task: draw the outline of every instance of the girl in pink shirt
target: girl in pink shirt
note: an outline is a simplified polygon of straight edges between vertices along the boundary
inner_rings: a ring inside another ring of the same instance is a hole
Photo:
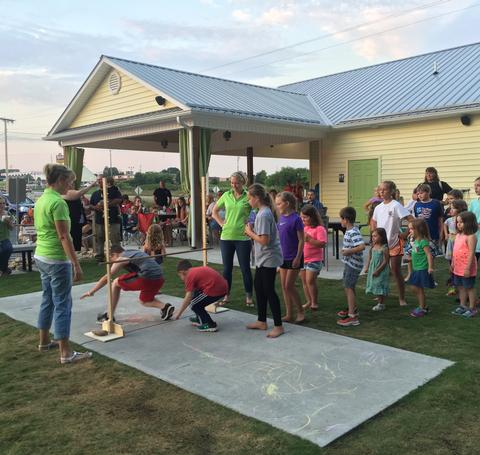
[[[477,316],[475,280],[477,272],[477,261],[475,255],[477,240],[476,233],[478,229],[477,219],[474,213],[466,211],[457,215],[457,232],[453,248],[453,253],[451,267],[453,274],[453,284],[457,288],[460,300],[460,304],[452,313],[456,315],[460,315],[466,318]],[[467,296],[469,305],[467,307]]]
[[[324,250],[327,240],[327,231],[323,225],[319,213],[315,207],[311,205],[305,205],[301,210],[301,216],[304,226],[304,235],[305,241],[303,250],[304,256],[304,267],[300,273],[306,302],[303,306],[304,310],[309,308],[313,311],[318,309],[317,301],[318,299],[317,278],[322,268],[324,256]]]

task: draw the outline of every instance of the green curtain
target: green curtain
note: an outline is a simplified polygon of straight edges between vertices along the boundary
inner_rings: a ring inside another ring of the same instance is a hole
[[[188,140],[188,129],[180,129],[179,132],[179,141],[180,163],[180,170],[181,188],[183,193],[188,194],[190,193],[189,163]]]
[[[181,184],[181,189],[184,194],[190,194],[191,190],[190,178],[189,171],[190,173],[189,148],[189,137],[187,129],[180,129],[179,134],[180,170]],[[201,128],[199,137],[199,172],[200,176],[205,176],[208,170],[211,154],[211,137],[213,130]],[[190,221],[191,216],[189,216],[187,229],[188,235],[191,239],[192,233],[191,234],[192,225]]]
[[[74,171],[76,175],[75,189],[79,189],[81,185],[83,168],[84,149],[71,146],[67,146],[69,147],[64,147],[64,162],[66,166]]]

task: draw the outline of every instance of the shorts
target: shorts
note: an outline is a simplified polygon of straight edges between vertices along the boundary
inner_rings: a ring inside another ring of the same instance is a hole
[[[323,267],[323,265],[322,261],[313,261],[311,262],[307,262],[305,263],[303,268],[305,271],[314,272],[318,274],[320,273]]]
[[[292,266],[293,260],[284,260],[283,264],[279,268],[286,269],[299,270],[303,268],[304,268],[304,263],[303,256],[298,267],[295,268]]]
[[[121,289],[125,291],[140,291],[139,298],[141,302],[150,302],[154,300],[156,295],[162,287],[164,283],[164,278],[162,277],[158,279],[148,279],[141,277],[136,273],[128,273],[118,277],[118,283]]]
[[[351,289],[355,289],[356,284],[361,270],[354,269],[354,268],[346,264],[344,264],[343,279],[343,284],[344,288]]]
[[[404,240],[400,237],[399,238],[399,242],[394,246],[395,247],[389,248],[389,253],[390,257],[404,256],[403,255]]]
[[[453,274],[453,285],[455,286],[462,287],[466,289],[471,289],[475,287],[476,276],[466,277],[464,277],[459,275]]]

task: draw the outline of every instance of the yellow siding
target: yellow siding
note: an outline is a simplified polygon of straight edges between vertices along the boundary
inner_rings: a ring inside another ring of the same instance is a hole
[[[167,101],[164,106],[160,106],[155,102],[155,98],[158,94],[145,87],[136,81],[124,74],[120,72],[121,78],[121,88],[118,94],[112,95],[109,90],[108,83],[111,72],[106,77],[96,91],[88,101],[83,109],[71,124],[69,128],[79,127],[92,124],[146,113],[153,112],[175,107],[171,102]]]
[[[379,180],[393,180],[398,186],[405,201],[410,199],[412,189],[423,180],[425,167],[432,166],[438,170],[440,178],[454,188],[463,189],[471,189],[467,199],[475,196],[473,189],[473,181],[480,176],[480,116],[472,117],[472,126],[462,126],[459,115],[452,118],[418,122],[393,126],[338,131],[328,136],[324,140],[321,159],[322,167],[321,172],[322,202],[329,207],[328,214],[334,218],[343,206],[347,205],[348,160],[375,158],[379,158]],[[341,172],[345,174],[345,183],[338,183],[338,176]]]

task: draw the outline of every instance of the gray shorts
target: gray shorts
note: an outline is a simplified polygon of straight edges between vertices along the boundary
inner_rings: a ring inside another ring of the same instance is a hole
[[[356,284],[361,270],[357,270],[346,264],[344,264],[343,280],[343,284],[344,288],[353,289],[355,289]]]

